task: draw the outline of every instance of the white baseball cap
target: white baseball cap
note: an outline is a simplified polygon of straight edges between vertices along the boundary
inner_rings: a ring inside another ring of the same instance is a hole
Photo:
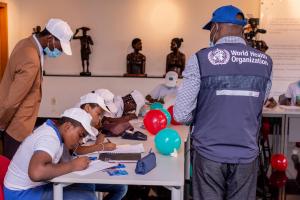
[[[92,118],[91,115],[86,112],[82,109],[78,108],[73,108],[65,110],[61,116],[62,117],[67,117],[77,121],[82,125],[86,132],[90,133],[88,134],[92,134],[94,133],[92,129],[91,122]]]
[[[114,94],[110,91],[107,89],[99,89],[95,90],[96,95],[97,94],[104,99],[104,102],[106,106],[107,106],[111,113],[115,114],[117,112],[117,108],[114,102]]]
[[[97,94],[95,93],[89,93],[85,95],[81,97],[80,96],[80,101],[79,106],[84,105],[82,104],[93,103],[98,104],[102,109],[109,113],[110,113],[110,112],[106,106],[104,102],[104,99]]]
[[[130,93],[132,97],[136,104],[136,113],[134,113],[138,116],[139,113],[141,108],[144,106],[145,102],[145,98],[142,94],[142,93],[137,90],[135,90]]]
[[[69,25],[64,21],[60,19],[57,19],[51,18],[46,25],[46,29],[60,41],[61,46],[64,53],[68,55],[72,55],[72,49],[71,51],[70,41],[73,36],[73,33]]]
[[[175,87],[177,83],[178,78],[178,74],[177,73],[173,71],[170,71],[166,73],[165,80],[165,85],[168,87]]]

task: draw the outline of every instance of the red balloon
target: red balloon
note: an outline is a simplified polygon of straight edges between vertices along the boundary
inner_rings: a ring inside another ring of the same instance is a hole
[[[173,105],[171,106],[167,109],[171,115],[171,124],[174,125],[182,125],[174,119],[173,107],[175,107]]]
[[[162,111],[158,110],[150,110],[145,116],[143,122],[144,120],[144,125],[147,130],[152,134],[155,135],[161,130],[165,128],[166,128],[167,124],[167,120],[166,116]]]
[[[274,154],[273,156],[272,154],[271,161],[271,165],[273,169],[280,171],[284,171],[286,170],[288,166],[288,162],[286,158],[283,154]]]
[[[288,179],[285,173],[286,172],[280,171],[273,171],[269,179],[271,185],[277,188],[279,188],[283,187],[286,183]]]

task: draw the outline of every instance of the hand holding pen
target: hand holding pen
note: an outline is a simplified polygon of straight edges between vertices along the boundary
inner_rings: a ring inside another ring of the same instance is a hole
[[[109,151],[115,150],[116,148],[116,144],[112,143],[108,138],[105,139],[109,142],[105,143],[104,144],[104,150]]]

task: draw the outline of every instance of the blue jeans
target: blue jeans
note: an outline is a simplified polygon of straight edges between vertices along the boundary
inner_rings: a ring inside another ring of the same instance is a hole
[[[102,192],[106,192],[109,194],[104,197],[104,200],[120,200],[126,195],[128,188],[128,186],[126,185],[106,184],[73,184],[68,187],[70,188],[75,188],[73,189],[80,188],[81,190],[90,191]]]
[[[95,187],[95,191],[102,192],[106,192],[110,193],[106,196],[105,196],[104,200],[120,200],[126,195],[128,188],[128,186],[127,185],[123,185],[105,184],[96,184]]]
[[[72,184],[72,185],[65,187],[63,193],[63,199],[65,200],[69,200],[74,199],[75,196],[77,200],[96,200],[95,191],[100,192],[106,192],[110,193],[106,196],[105,196],[104,200],[120,200],[126,195],[128,187],[127,185],[99,184]],[[42,196],[42,200],[52,200],[53,198],[53,187],[51,183],[50,185],[44,192]]]
[[[75,200],[73,199],[80,200],[97,200],[95,193],[94,187],[86,187],[83,185],[89,185],[87,184],[73,184],[71,185],[63,188],[63,199],[66,200]],[[53,200],[53,186],[52,184],[48,184],[44,191],[42,195],[42,200]]]

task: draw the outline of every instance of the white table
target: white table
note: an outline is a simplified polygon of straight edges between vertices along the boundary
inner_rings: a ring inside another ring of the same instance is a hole
[[[276,107],[272,109],[264,108],[262,113],[263,117],[269,117],[276,118],[280,118],[281,122],[281,130],[279,126],[274,127],[273,134],[273,138],[272,136],[273,141],[272,144],[274,144],[273,149],[274,152],[280,153],[284,153],[285,149],[285,138],[286,128],[286,113],[284,109],[282,109],[278,106],[276,106]],[[278,140],[279,137],[279,142]]]
[[[300,118],[300,108],[294,107],[280,106],[276,106],[276,107],[272,109],[268,109],[264,108],[263,113],[263,117],[268,117],[281,118],[281,131],[278,130],[279,127],[275,127],[278,129],[274,131],[276,136],[276,134],[280,134],[280,140],[279,145],[277,148],[279,149],[275,149],[275,152],[280,153],[285,153],[286,151],[288,141],[288,137],[292,120],[296,118]],[[300,134],[300,129],[299,132]]]
[[[183,200],[184,180],[185,167],[184,163],[185,159],[185,151],[184,142],[187,141],[189,131],[189,127],[185,126],[172,126],[170,127],[178,131],[181,137],[182,141],[181,147],[178,152],[178,156],[176,157],[164,156],[158,153],[154,145],[154,136],[149,134],[148,135],[148,141],[143,142],[144,146],[146,152],[143,154],[147,154],[150,149],[156,153],[157,162],[157,166],[152,171],[145,175],[137,175],[135,172],[136,163],[127,163],[125,169],[129,174],[125,176],[110,176],[105,172],[97,172],[87,175],[83,176],[77,175],[72,173],[57,177],[51,180],[54,184],[53,183],[54,195],[54,200],[63,200],[63,187],[64,187],[73,183],[81,183],[104,184],[115,184],[138,185],[155,185],[164,186],[171,190],[172,200]],[[137,144],[142,141],[124,140],[120,138],[111,138],[112,142],[119,144]],[[138,127],[138,123],[136,121],[135,127]],[[145,133],[149,133],[145,130],[141,130]]]
[[[280,142],[278,143],[275,142],[275,144],[279,144],[279,146],[278,147],[274,146],[275,147],[274,151],[276,152],[274,153],[281,153],[286,154],[287,152],[287,148],[289,135],[292,127],[293,131],[297,131],[295,127],[299,127],[300,125],[295,123],[300,123],[300,108],[295,107],[277,106],[275,108],[271,109],[264,109],[263,112],[263,116],[266,117],[270,117],[281,118],[281,131],[278,131],[279,127],[275,128],[276,129],[273,134],[277,137],[277,134],[280,134]],[[284,187],[279,190],[278,198],[279,200],[283,200],[286,199],[285,191],[285,187]],[[299,130],[298,129],[300,135],[300,128]]]

